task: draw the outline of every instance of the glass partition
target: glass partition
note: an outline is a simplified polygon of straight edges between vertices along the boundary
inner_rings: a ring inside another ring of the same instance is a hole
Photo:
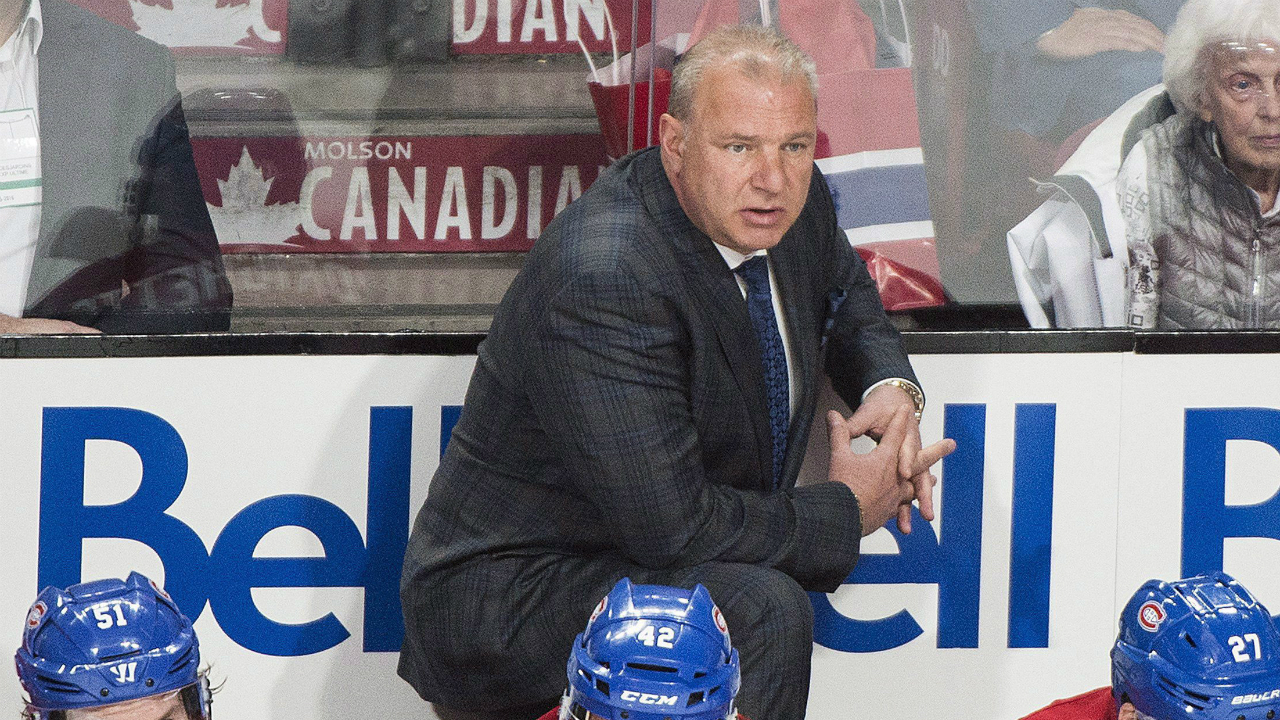
[[[43,22],[37,85],[44,216],[20,238],[10,277],[23,278],[9,305],[31,316],[64,317],[90,326],[114,313],[109,331],[482,330],[539,232],[618,155],[654,137],[649,119],[663,110],[671,60],[717,23],[744,21],[778,25],[817,58],[820,80],[818,163],[836,195],[840,224],[873,270],[886,303],[902,326],[946,329],[1026,326],[1015,277],[1040,271],[1011,265],[1007,233],[1063,185],[1037,190],[1031,179],[1049,182],[1096,122],[1159,78],[1160,53],[1110,51],[1073,58],[1054,57],[1040,42],[1071,18],[1075,4],[986,0],[708,0],[701,2],[630,0],[39,0]],[[1165,31],[1179,3],[1137,2],[1128,9]],[[173,70],[146,45],[95,25],[144,36],[170,50]],[[163,95],[172,71],[182,113]],[[74,120],[51,118],[65,105]],[[178,319],[148,322],[157,311]]]

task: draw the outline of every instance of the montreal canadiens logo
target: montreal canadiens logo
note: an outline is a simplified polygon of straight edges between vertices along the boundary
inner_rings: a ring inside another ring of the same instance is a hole
[[[172,600],[171,596],[153,580],[149,580],[150,585],[158,594],[162,596],[167,600]]]
[[[720,610],[718,607],[713,607],[713,619],[717,628],[728,638],[728,628]]]
[[[1145,630],[1151,632],[1155,632],[1166,618],[1166,612],[1159,603],[1152,601],[1148,601],[1139,608],[1138,615],[1138,621],[1140,626]]]
[[[37,601],[31,607],[27,617],[27,624],[29,628],[34,628],[38,625],[40,620],[47,613],[47,605],[42,601]]]
[[[607,596],[600,601],[591,614],[588,623],[589,624],[593,623],[603,612],[606,608],[607,604]]]

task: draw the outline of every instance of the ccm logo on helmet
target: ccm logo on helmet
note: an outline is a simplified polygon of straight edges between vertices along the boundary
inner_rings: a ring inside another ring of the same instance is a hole
[[[1251,704],[1280,698],[1280,689],[1276,689],[1268,692],[1257,694],[1249,694],[1232,697],[1231,705]]]
[[[669,696],[646,693],[640,693],[628,690],[620,693],[621,699],[628,702],[638,702],[642,704],[653,705],[664,705],[675,706],[677,701],[678,696]]]
[[[1166,618],[1166,612],[1159,603],[1152,601],[1148,601],[1139,608],[1138,615],[1138,621],[1140,626],[1145,630],[1151,632],[1155,632]]]

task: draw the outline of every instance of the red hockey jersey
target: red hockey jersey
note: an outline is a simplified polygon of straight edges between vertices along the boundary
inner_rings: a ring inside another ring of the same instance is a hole
[[[1117,713],[1110,687],[1104,687],[1073,697],[1056,701],[1048,706],[1021,719],[1023,720],[1117,720]]]

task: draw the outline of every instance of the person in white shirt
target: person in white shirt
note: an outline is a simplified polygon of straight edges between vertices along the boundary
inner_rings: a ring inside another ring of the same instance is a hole
[[[62,0],[0,0],[0,247],[0,334],[85,332],[148,333],[224,330],[229,327],[231,294],[200,185],[174,79],[173,61],[165,48]]]

